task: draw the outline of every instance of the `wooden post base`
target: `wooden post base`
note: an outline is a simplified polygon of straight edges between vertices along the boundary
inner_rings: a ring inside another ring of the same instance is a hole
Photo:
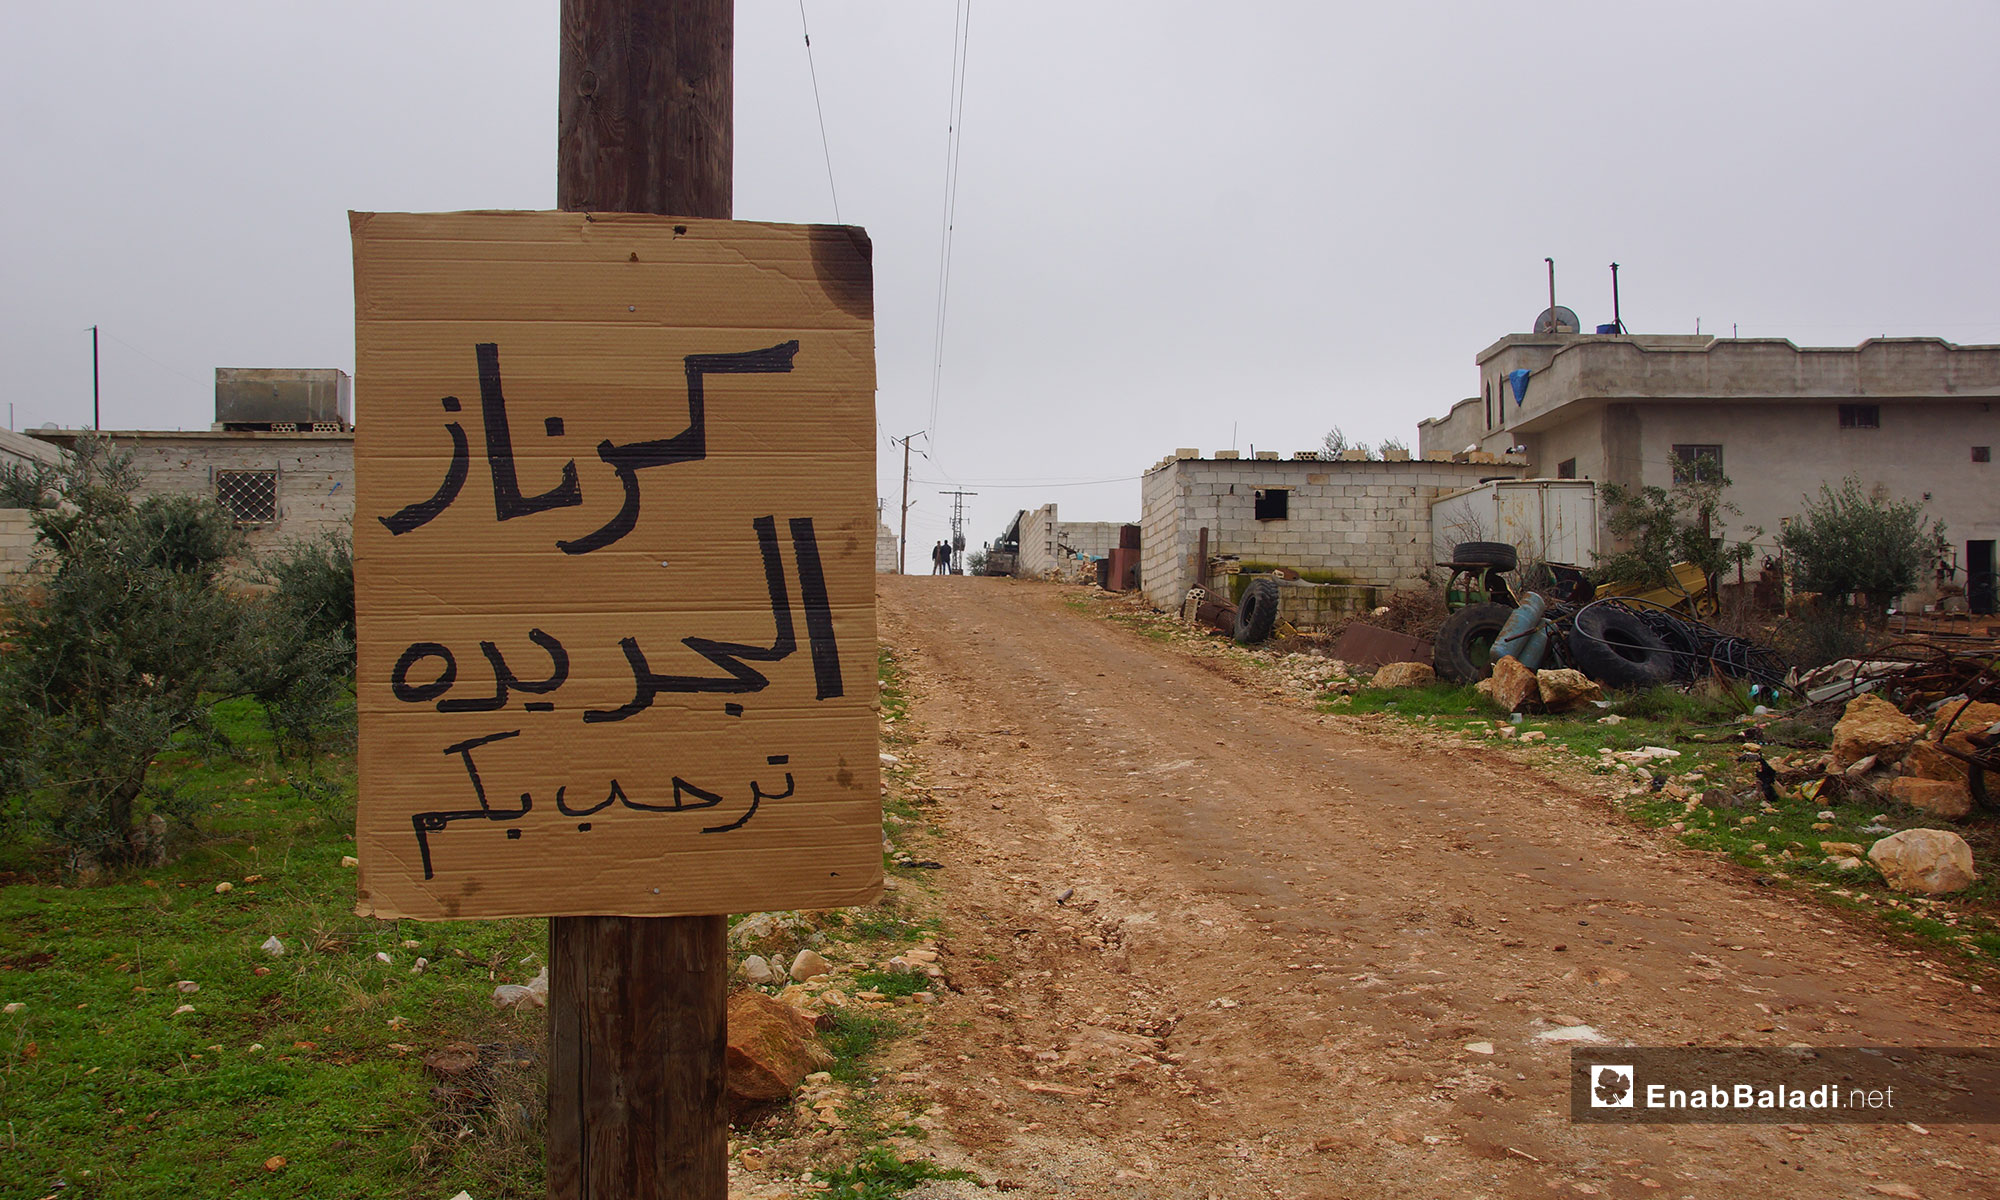
[[[725,1200],[727,1189],[726,1067],[727,923],[724,916],[653,918],[586,916],[551,918],[549,965],[549,1073],[547,1164],[549,1200]]]

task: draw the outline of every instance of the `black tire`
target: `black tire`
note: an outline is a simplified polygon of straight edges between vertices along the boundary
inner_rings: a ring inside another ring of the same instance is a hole
[[[1504,543],[1473,541],[1460,543],[1453,547],[1453,565],[1470,565],[1491,566],[1503,571],[1514,571],[1518,565],[1518,555],[1514,546]]]
[[[1625,609],[1599,604],[1580,610],[1568,638],[1571,659],[1584,674],[1602,684],[1615,687],[1647,688],[1667,683],[1675,677],[1675,656],[1639,615]]]
[[[1450,615],[1442,624],[1434,641],[1433,665],[1439,676],[1457,684],[1472,684],[1489,675],[1492,667],[1491,646],[1514,610],[1511,606],[1495,603],[1480,603],[1467,606]]]
[[[1280,597],[1279,585],[1275,579],[1259,578],[1252,581],[1245,590],[1237,610],[1234,637],[1238,643],[1246,645],[1258,643],[1270,637],[1277,623]]]
[[[1709,656],[1703,649],[1693,628],[1677,617],[1657,609],[1640,609],[1635,613],[1669,652],[1672,660],[1674,678],[1681,682],[1693,682],[1706,676],[1709,668]]]

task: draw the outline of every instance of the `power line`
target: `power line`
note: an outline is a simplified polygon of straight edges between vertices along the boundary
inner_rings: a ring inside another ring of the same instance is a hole
[[[971,0],[963,0],[955,9],[951,92],[947,104],[948,133],[938,277],[938,295],[934,331],[933,369],[928,427],[934,434],[941,391],[942,360],[948,310],[951,252],[955,222],[958,168],[962,153],[962,120]]]
[[[912,478],[912,482],[936,485],[971,486],[990,488],[1046,488],[1088,486],[1138,481],[1143,476],[1132,476],[1105,479],[1066,481],[1058,480],[1017,483],[1006,483],[948,480],[928,480]]]
[[[816,71],[807,24],[804,0],[799,0],[802,30],[807,51],[816,109],[822,138],[823,152],[825,158],[836,223],[841,224],[838,202],[823,112],[817,81]]]

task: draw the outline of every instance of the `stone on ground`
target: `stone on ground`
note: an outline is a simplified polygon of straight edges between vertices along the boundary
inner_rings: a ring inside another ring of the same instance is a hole
[[[1399,688],[1424,686],[1433,683],[1437,677],[1431,665],[1418,662],[1398,662],[1384,665],[1377,670],[1371,681],[1371,686],[1378,688]]]
[[[1968,778],[1965,764],[1946,753],[1932,740],[1921,740],[1914,744],[1903,760],[1903,765],[1910,775],[1921,779],[1963,783]]]
[[[1493,664],[1493,697],[1496,703],[1508,711],[1520,711],[1525,705],[1539,701],[1540,695],[1536,674],[1517,659],[1510,655],[1501,657]]]
[[[810,949],[803,949],[795,956],[788,973],[792,979],[802,982],[830,974],[831,970],[830,966],[820,954]]]
[[[1950,734],[1941,739],[1945,745],[1962,752],[1969,752],[1973,749],[1972,736],[1981,733],[2000,720],[2000,704],[1985,702],[1967,704],[1957,701],[1950,701],[1940,706],[1929,737],[1933,741],[1940,740],[1937,735],[1948,720],[1951,726]]]
[[[1569,711],[1605,697],[1601,685],[1579,671],[1568,668],[1538,670],[1536,678],[1539,695],[1544,707],[1551,713]]]
[[[1950,820],[1961,820],[1972,812],[1972,799],[1966,782],[1910,777],[1895,779],[1889,786],[1890,795],[1899,802],[1927,813]]]
[[[1970,849],[1964,839],[1950,831],[1919,828],[1904,831],[1876,841],[1867,854],[1882,873],[1891,889],[1911,894],[1946,894],[1962,890],[1977,878]]]
[[[813,1021],[790,1005],[751,990],[735,992],[729,999],[727,1014],[727,1091],[733,1099],[751,1102],[768,1102],[787,1098],[808,1073],[823,1065],[824,1055],[812,1038]]]
[[[1871,755],[1887,760],[1896,759],[1922,733],[1922,727],[1902,714],[1891,702],[1869,692],[1857,697],[1848,703],[1843,715],[1835,726],[1831,754],[1833,768],[1844,771],[1847,766]]]

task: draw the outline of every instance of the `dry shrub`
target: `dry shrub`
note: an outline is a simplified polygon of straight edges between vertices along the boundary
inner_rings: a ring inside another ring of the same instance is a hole
[[[1444,594],[1440,588],[1428,585],[1420,588],[1400,589],[1392,592],[1386,601],[1387,613],[1368,622],[1401,634],[1432,641],[1447,615]]]

